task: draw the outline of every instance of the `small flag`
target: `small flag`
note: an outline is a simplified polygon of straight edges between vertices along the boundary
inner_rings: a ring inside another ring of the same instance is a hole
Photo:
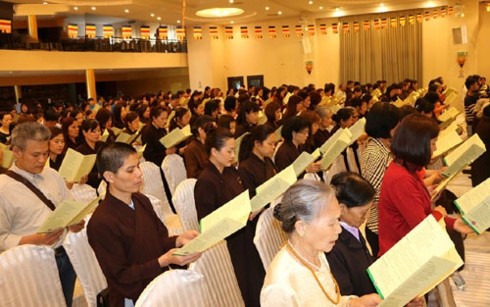
[[[69,24],[67,27],[67,31],[68,37],[74,39],[74,38],[78,38],[78,25],[76,24]],[[8,32],[4,32],[4,26],[5,28],[4,21],[5,20],[0,20],[0,25],[2,34],[3,33],[10,33]]]
[[[449,6],[447,9],[447,14],[448,16],[452,16],[454,13],[454,8],[453,6]]]
[[[399,20],[401,26],[405,26],[406,24],[406,18],[405,16],[401,16]]]
[[[338,34],[338,23],[332,23],[332,30],[334,34]]]
[[[431,15],[429,11],[425,11],[427,12],[424,12],[425,21],[429,21],[431,17]]]
[[[282,33],[285,38],[289,38],[290,36],[290,30],[288,25],[283,25],[282,28]]]
[[[246,26],[241,26],[240,28],[241,38],[243,39],[247,39],[249,38],[248,27]]]
[[[167,40],[168,38],[168,27],[166,26],[160,26],[158,29],[158,38],[162,40]]]
[[[447,17],[446,16],[447,13],[446,8],[441,8],[440,13],[441,18]]]
[[[432,15],[433,19],[438,19],[436,18],[440,15],[439,14],[438,10],[436,10],[432,12]]]
[[[416,24],[415,23],[415,19],[414,15],[409,15],[409,19],[407,20],[409,20],[409,24],[412,25]]]
[[[397,18],[395,17],[391,17],[390,22],[391,27],[395,28],[395,26],[396,28],[398,24],[397,22]]]
[[[193,38],[197,40],[201,40],[202,38],[203,33],[202,32],[202,27],[200,26],[193,26]]]
[[[150,37],[150,27],[148,26],[142,25],[140,28],[140,37],[143,39],[149,39]]]
[[[85,33],[87,38],[95,38],[96,36],[96,25],[94,24],[86,24],[85,29]]]
[[[371,21],[369,20],[365,20],[363,24],[363,28],[366,32],[366,30],[370,30],[371,25]]]
[[[360,28],[360,25],[358,21],[354,21],[356,22],[353,22],[353,28],[355,33],[359,32]]]
[[[225,37],[228,39],[233,39],[234,37],[234,33],[233,26],[225,26]]]
[[[417,19],[416,17],[417,21],[417,22],[422,23],[423,19],[423,17],[422,13],[418,13],[420,14],[417,14]]]
[[[176,34],[177,38],[179,41],[183,41],[185,38],[185,29],[182,25],[178,25],[176,29]]]
[[[103,37],[106,38],[110,38],[114,36],[114,29],[112,25],[110,24],[106,24],[104,25],[103,26]]]
[[[296,25],[295,28],[295,32],[298,37],[302,37],[304,35],[303,33],[303,29],[301,25]]]
[[[342,23],[343,33],[349,33],[350,31],[350,27],[348,22],[344,22]]]
[[[121,34],[123,39],[130,39],[132,36],[132,27],[130,25],[126,25],[121,27]]]
[[[388,22],[387,18],[382,18],[381,21],[381,27],[382,29],[386,29],[388,24]]]
[[[275,26],[269,26],[268,29],[268,33],[270,38],[275,38],[277,37],[276,28]]]
[[[327,25],[325,24],[320,24],[320,33],[323,35],[327,35]]]
[[[379,30],[380,28],[380,19],[378,18],[377,17],[374,21],[374,28],[375,30]]]
[[[211,38],[214,39],[219,39],[218,27],[216,26],[209,26],[209,33]]]
[[[262,26],[255,26],[254,29],[254,34],[255,38],[262,39],[263,37],[263,35]]]
[[[309,24],[307,28],[308,29],[308,33],[310,36],[314,36],[315,34],[315,25],[313,24]]]

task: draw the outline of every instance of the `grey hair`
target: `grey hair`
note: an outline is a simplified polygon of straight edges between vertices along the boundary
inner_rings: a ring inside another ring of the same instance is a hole
[[[49,141],[51,134],[50,130],[45,126],[36,122],[25,122],[16,126],[12,132],[12,136],[11,143],[12,147],[16,146],[21,150],[25,150],[28,140],[39,141]]]
[[[299,180],[288,189],[283,195],[281,203],[274,208],[274,217],[280,221],[282,229],[287,233],[292,233],[295,228],[295,223],[300,220],[308,223],[316,218],[324,207],[330,203],[328,200],[335,195],[334,189],[326,184],[315,180]]]
[[[315,108],[315,112],[318,114],[321,119],[325,118],[330,113],[331,109],[331,108],[325,105],[320,105]]]

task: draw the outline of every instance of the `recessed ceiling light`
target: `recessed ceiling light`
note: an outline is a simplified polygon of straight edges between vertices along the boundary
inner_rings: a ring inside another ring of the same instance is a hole
[[[338,8],[337,6],[335,9],[336,12],[339,12],[340,10],[339,6]]]
[[[234,21],[230,21],[230,24],[234,24]]]
[[[156,15],[153,13],[151,13],[150,16],[153,17]]]
[[[78,10],[78,7],[76,6],[75,5],[74,10]]]
[[[278,11],[277,15],[278,13],[278,15],[282,15],[282,11]]]
[[[380,7],[384,7],[384,3],[380,3]]]
[[[201,17],[212,18],[214,18],[236,16],[240,15],[244,13],[244,10],[243,10],[239,8],[235,8],[229,7],[231,8],[213,8],[201,10],[196,12],[196,15]]]
[[[312,5],[313,3],[313,1],[311,0],[307,2],[309,3],[307,4]]]
[[[234,0],[229,0],[229,3],[234,3]]]
[[[44,0],[43,4],[46,5],[49,3],[45,1]]]
[[[92,5],[91,10],[95,11],[97,9],[95,8],[97,7],[93,6]]]
[[[180,24],[182,22],[179,20],[177,20],[177,23]]]
[[[323,10],[323,6],[321,6],[320,5],[319,10]]]
[[[266,10],[268,11],[270,8],[269,6],[266,6],[265,9]]]
[[[125,9],[124,11],[125,13],[129,13],[129,9]]]
[[[160,21],[161,19],[160,15],[158,18],[157,16],[157,20]]]

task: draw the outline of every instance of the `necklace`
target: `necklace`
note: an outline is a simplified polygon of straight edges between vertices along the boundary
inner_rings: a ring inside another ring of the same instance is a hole
[[[330,270],[329,272],[335,286],[335,290],[336,296],[335,300],[330,297],[330,296],[324,288],[318,278],[313,269],[320,269],[302,256],[293,246],[289,240],[286,247],[289,253],[311,272],[316,282],[326,297],[332,304],[337,305],[340,301],[341,296],[338,284],[336,280]]]

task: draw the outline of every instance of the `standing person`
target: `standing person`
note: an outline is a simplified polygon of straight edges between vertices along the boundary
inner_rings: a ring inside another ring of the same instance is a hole
[[[61,128],[55,127],[50,128],[51,136],[49,142],[49,166],[55,170],[59,170],[63,160],[64,156],[63,149],[64,151],[65,143],[63,132]]]
[[[9,113],[4,112],[0,112],[0,119],[1,123],[0,130],[0,143],[7,144],[10,142],[10,125],[12,124],[13,118],[11,114]]]
[[[336,243],[332,250],[326,256],[333,275],[337,281],[342,295],[355,295],[360,296],[371,293],[375,293],[376,291],[366,271],[369,266],[373,263],[375,259],[367,249],[366,242],[359,228],[365,221],[373,202],[375,191],[369,182],[356,173],[350,172],[343,172],[333,176],[330,184],[335,188],[336,196],[340,206],[340,223],[342,230]]]
[[[211,117],[207,116],[200,116],[196,120],[191,127],[191,131],[193,135],[190,139],[187,149],[184,153],[184,160],[186,168],[187,178],[198,178],[203,169],[205,168],[209,161],[209,157],[205,147],[206,138],[209,132],[215,129],[214,121]]]
[[[45,166],[47,160],[49,156],[49,146],[50,132],[48,128],[35,122],[26,122],[17,126],[12,132],[12,148],[15,158],[15,162],[8,172],[0,176],[0,252],[21,244],[47,245],[54,248],[60,278],[64,296],[67,306],[71,306],[76,276],[69,259],[64,249],[61,245],[65,233],[64,229],[57,229],[45,234],[40,234],[36,232],[52,212],[62,201],[72,198],[61,175],[53,169]],[[80,223],[67,228],[71,231],[77,232],[84,228],[84,220]],[[36,189],[44,198],[43,200],[36,194]]]
[[[386,170],[392,159],[390,147],[392,137],[400,120],[401,116],[398,108],[392,104],[381,102],[376,102],[366,117],[366,122],[365,131],[369,137],[368,142],[361,156],[361,172],[363,176],[374,188],[376,192],[373,203],[371,207],[365,230],[366,238],[370,245],[373,255],[377,255],[379,250],[378,235],[378,209],[379,195],[382,181]]]
[[[176,151],[175,147],[169,148],[167,149],[159,140],[168,133],[165,128],[169,112],[167,107],[157,106],[152,108],[150,112],[151,122],[144,127],[141,132],[143,145],[147,144],[143,154],[145,160],[150,161],[159,166],[161,165],[166,155],[174,154]]]
[[[439,127],[433,120],[419,114],[414,114],[406,117],[402,120],[393,137],[391,148],[395,159],[389,164],[382,182],[379,203],[379,256],[383,255],[394,245],[428,216],[432,214],[437,218],[442,218],[444,210],[432,209],[431,196],[420,176],[419,172],[430,162],[433,152],[436,148],[436,143],[439,132]],[[454,218],[446,216],[445,221],[448,228],[453,229],[461,233],[472,233],[471,228],[464,223],[460,218]]]
[[[244,134],[244,133],[249,132],[257,125],[258,121],[258,116],[260,108],[257,104],[249,100],[243,102],[240,106],[238,113],[237,120],[237,127],[235,133],[235,138],[237,138]]]
[[[237,196],[244,191],[242,182],[236,169],[232,165],[234,159],[235,141],[232,134],[227,130],[223,128],[218,128],[206,136],[206,148],[209,155],[209,163],[199,176],[194,189],[194,196],[198,218],[201,219],[211,213]],[[255,228],[253,223],[248,222],[246,226],[226,239],[232,263],[241,293],[246,306],[260,306],[259,301],[260,291],[265,274],[263,266],[253,241],[255,234]]]
[[[101,147],[104,143],[100,141],[101,133],[101,129],[99,124],[97,120],[84,120],[81,127],[84,141],[80,146],[76,148],[76,152],[77,151],[84,155],[96,154]],[[102,178],[99,178],[97,170],[97,165],[94,165],[88,176],[87,184],[96,189],[98,188]]]
[[[475,119],[475,115],[474,111],[477,101],[479,98],[479,93],[480,85],[478,76],[468,76],[465,82],[465,85],[467,92],[464,100],[465,118],[467,125],[467,133],[469,137],[473,134]]]
[[[490,177],[490,150],[490,105],[483,108],[483,116],[478,122],[476,126],[475,132],[481,139],[485,145],[487,149],[482,155],[473,162],[471,169],[471,174],[472,186],[475,187],[476,186]]]
[[[168,231],[156,214],[149,199],[139,192],[142,181],[142,173],[139,167],[139,160],[137,152],[130,145],[116,142],[105,146],[100,150],[97,156],[97,167],[108,186],[106,197],[99,205],[91,218],[87,228],[87,236],[108,283],[110,306],[126,306],[134,304],[145,287],[156,277],[169,269],[172,264],[183,266],[200,258],[200,253],[187,256],[174,256],[176,248],[184,245],[199,234],[195,231],[188,231],[178,236],[168,237]]]
[[[67,153],[65,152],[69,149],[67,148],[75,149],[79,146],[80,146],[83,141],[83,135],[81,138],[80,133],[80,126],[77,120],[71,117],[67,117],[62,120],[62,128],[64,136],[65,144],[64,152]]]
[[[341,227],[338,220],[340,216],[340,208],[333,189],[322,182],[310,180],[299,180],[284,193],[281,203],[274,208],[274,216],[281,222],[281,226],[288,236],[288,241],[275,256],[269,268],[261,294],[261,306],[266,307],[292,306],[325,307],[341,306],[348,307],[361,306],[372,307],[377,306],[381,301],[380,297],[374,293],[360,297],[354,296],[343,296],[340,291],[335,279],[330,270],[330,266],[324,254],[332,249],[341,231]]]
[[[313,135],[315,147],[320,147],[329,139],[331,135],[329,130],[333,122],[332,117],[333,113],[329,107],[325,105],[319,105],[315,108],[315,112],[319,115],[320,119],[317,132]]]

